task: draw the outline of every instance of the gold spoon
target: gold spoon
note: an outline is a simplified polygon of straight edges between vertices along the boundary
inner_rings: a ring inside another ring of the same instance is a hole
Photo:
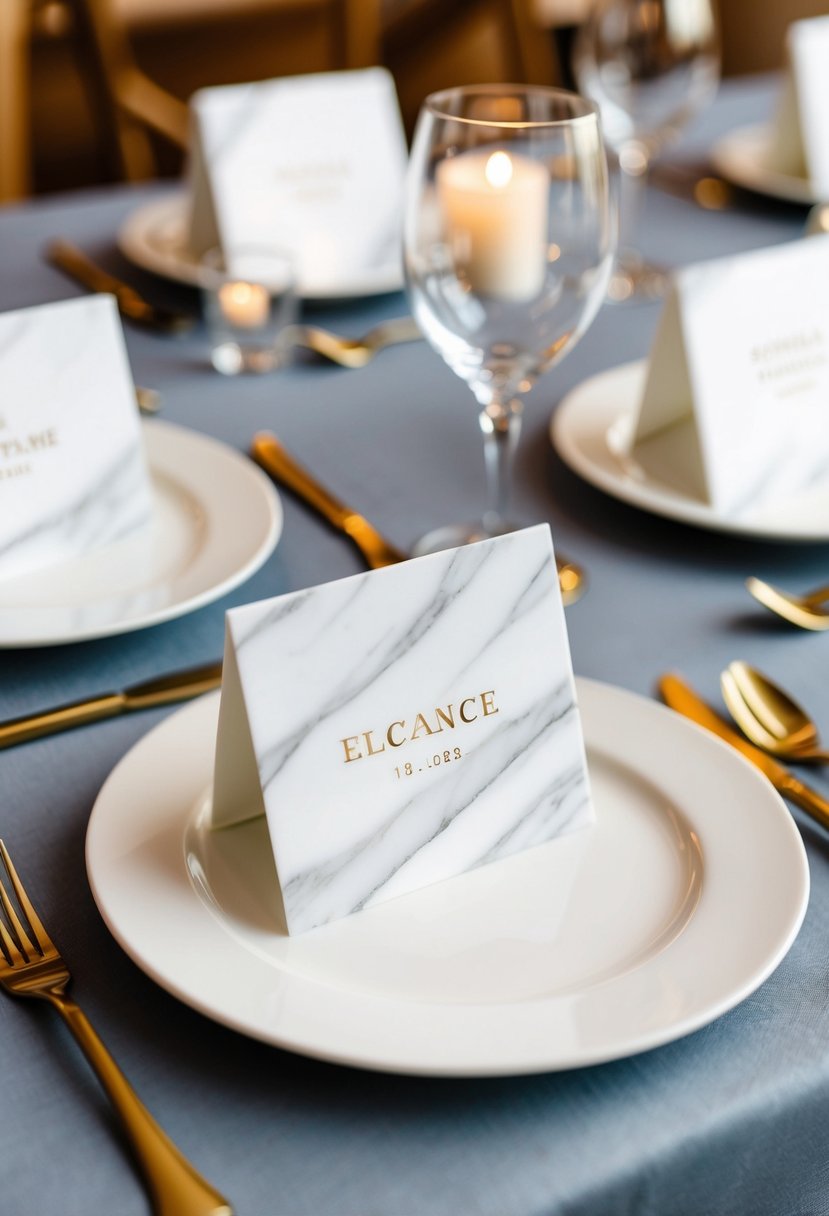
[[[334,496],[287,451],[275,434],[268,432],[259,432],[254,437],[251,447],[251,457],[276,481],[287,488],[324,518],[336,529],[348,535],[361,552],[368,566],[377,569],[405,560],[408,555],[388,542],[369,521]],[[585,589],[586,578],[581,567],[565,558],[557,557],[556,563],[563,604],[568,605],[576,601]]]
[[[721,687],[724,699],[731,714],[743,732],[751,741],[772,754],[800,762],[829,762],[829,752],[819,746],[818,732],[814,723],[800,706],[763,674],[743,661],[733,661],[721,675]]]
[[[422,339],[423,334],[412,317],[402,317],[389,320],[376,326],[359,338],[350,339],[317,326],[302,324],[289,327],[280,338],[280,344],[304,347],[341,366],[353,369],[365,366],[380,350],[391,345]]]
[[[751,577],[746,582],[746,586],[751,595],[768,609],[800,628],[816,631],[829,630],[829,586],[824,585],[802,596],[792,595],[757,578]]]

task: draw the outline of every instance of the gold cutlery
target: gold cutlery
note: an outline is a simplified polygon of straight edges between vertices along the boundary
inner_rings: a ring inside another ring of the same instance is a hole
[[[153,415],[159,412],[161,406],[159,393],[155,390],[140,386],[135,386],[135,393],[136,399],[139,410],[142,414]]]
[[[41,998],[51,1004],[65,1020],[120,1117],[150,1191],[156,1216],[232,1216],[231,1206],[190,1164],[145,1108],[80,1008],[65,993],[72,974],[45,930],[20,881],[4,843],[0,839],[0,854],[12,891],[8,891],[0,873],[0,985],[12,996]]]
[[[120,313],[125,319],[148,328],[168,333],[181,333],[194,327],[194,318],[186,314],[152,305],[134,288],[96,265],[78,248],[65,240],[55,240],[45,247],[44,255],[46,260],[84,287],[93,292],[109,293],[115,296]]]
[[[408,555],[388,542],[364,517],[337,499],[291,456],[273,433],[261,432],[254,436],[251,448],[252,458],[274,478],[315,510],[335,528],[350,537],[363,556],[370,569],[377,569],[405,560]],[[584,576],[580,568],[571,562],[557,558],[558,577],[564,604],[570,604],[577,599],[583,590]]]
[[[716,713],[676,674],[662,676],[659,682],[660,692],[667,705],[724,740],[760,769],[779,793],[808,813],[825,828],[829,829],[829,801],[801,781],[778,761],[756,747],[740,735]]]
[[[215,663],[170,674],[137,684],[120,691],[111,692],[0,723],[0,749],[8,747],[66,729],[130,712],[155,707],[198,696],[220,686],[222,665]]]
[[[759,671],[743,661],[734,661],[722,672],[720,680],[723,696],[730,713],[748,739],[768,752],[796,762],[829,762],[829,752],[819,746],[819,737],[815,723],[791,697]]]
[[[788,593],[757,578],[752,577],[746,580],[746,586],[750,594],[761,604],[784,619],[801,628],[814,631],[829,630],[829,586],[825,585],[801,596]]]
[[[361,337],[352,339],[341,336],[317,326],[302,324],[289,327],[280,338],[280,344],[301,346],[341,366],[353,369],[363,367],[381,350],[388,346],[422,339],[423,335],[413,318],[403,317],[386,321],[371,329]]]

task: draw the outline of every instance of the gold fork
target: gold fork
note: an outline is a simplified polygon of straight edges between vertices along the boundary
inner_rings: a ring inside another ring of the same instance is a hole
[[[303,324],[290,327],[279,340],[287,346],[295,345],[304,347],[344,367],[353,369],[363,367],[381,350],[391,345],[422,339],[422,333],[412,317],[401,317],[384,322],[376,326],[359,338],[352,339],[341,336],[317,326]]]
[[[121,1119],[148,1184],[156,1216],[233,1216],[231,1208],[225,1199],[196,1172],[144,1107],[79,1007],[64,994],[71,975],[60,954],[45,930],[20,881],[4,843],[0,839],[0,855],[18,906],[23,915],[21,919],[0,875],[0,985],[13,996],[40,998],[47,1001],[62,1015],[93,1068]]]

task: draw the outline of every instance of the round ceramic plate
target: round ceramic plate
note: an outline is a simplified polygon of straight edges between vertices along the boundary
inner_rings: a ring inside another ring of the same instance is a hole
[[[162,277],[196,287],[200,285],[199,265],[188,244],[188,201],[186,195],[178,193],[161,197],[144,204],[127,217],[118,234],[118,244],[125,256],[136,265]],[[365,271],[358,276],[342,277],[329,281],[315,279],[298,283],[298,294],[305,299],[357,298],[400,291],[404,286],[402,267],[397,259],[392,263]]]
[[[183,1002],[242,1033],[303,1054],[378,1070],[445,1076],[517,1074],[569,1068],[617,1058],[665,1043],[704,1025],[751,993],[784,957],[802,922],[810,886],[805,852],[793,820],[767,781],[727,745],[655,702],[593,681],[578,680],[578,690],[597,817],[596,826],[293,938],[279,932],[275,873],[264,819],[213,833],[208,824],[219,695],[204,697],[167,718],[119,763],[100,792],[89,823],[85,856],[93,894],[111,932],[140,967]]]
[[[723,178],[742,188],[785,201],[810,205],[818,201],[810,182],[804,178],[778,172],[769,167],[767,152],[771,130],[764,123],[735,129],[715,143],[709,154],[709,159],[713,167]]]
[[[665,482],[659,481],[628,452],[646,375],[646,361],[637,361],[605,371],[581,383],[565,397],[553,414],[550,427],[552,442],[564,462],[584,479],[614,497],[652,513],[708,529],[775,541],[820,542],[829,540],[829,482],[820,483],[798,496],[753,508],[731,517]]]
[[[148,530],[58,565],[0,582],[0,647],[29,647],[81,641],[143,628],[188,613],[222,596],[254,573],[274,549],[282,529],[282,507],[274,487],[258,467],[235,450],[211,438],[165,422],[149,420],[142,423],[153,497],[153,517]]]

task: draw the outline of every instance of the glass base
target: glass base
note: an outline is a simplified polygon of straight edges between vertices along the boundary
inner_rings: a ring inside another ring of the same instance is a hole
[[[226,341],[214,346],[211,352],[211,363],[216,370],[225,375],[236,375],[246,373],[262,374],[274,371],[283,366],[286,360],[283,354],[275,346],[247,347],[231,341]]]
[[[414,544],[411,551],[413,556],[421,556],[507,534],[519,529],[523,525],[504,522],[496,528],[489,529],[481,521],[473,524],[462,524],[446,526],[429,532]]]
[[[624,250],[619,253],[607,290],[607,298],[609,302],[620,303],[661,299],[667,292],[669,284],[669,273],[664,267],[647,262],[641,255],[631,250]]]

